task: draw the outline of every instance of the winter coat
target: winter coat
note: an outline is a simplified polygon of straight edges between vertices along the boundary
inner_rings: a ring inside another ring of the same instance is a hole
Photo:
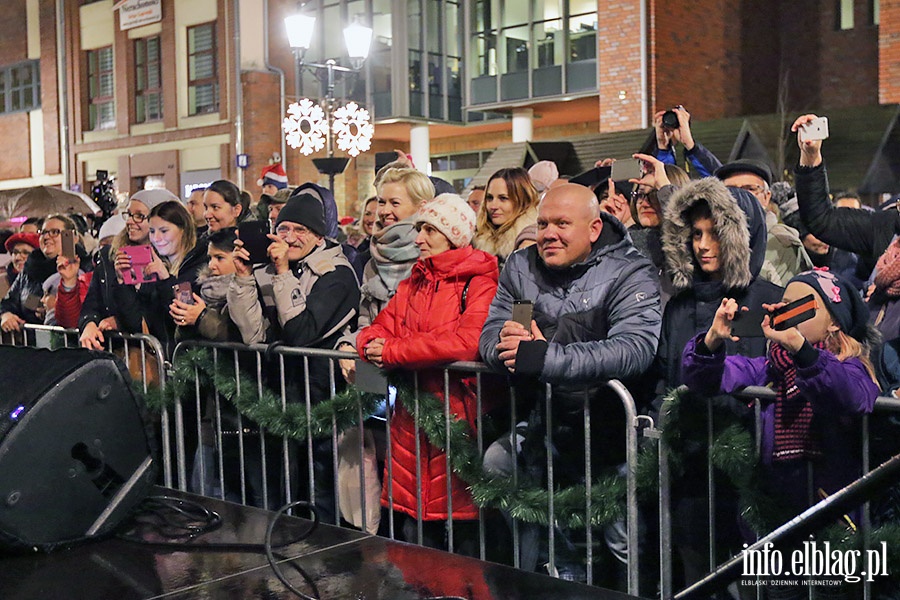
[[[592,432],[592,439],[602,442],[595,445],[593,459],[608,464],[621,461],[625,426],[621,401],[608,393],[602,382],[611,379],[626,379],[640,377],[652,362],[658,340],[660,323],[659,291],[650,262],[635,249],[621,223],[610,215],[602,213],[603,227],[586,260],[563,269],[550,269],[545,266],[535,245],[513,253],[502,271],[497,292],[478,344],[484,361],[496,370],[508,373],[499,358],[496,346],[504,322],[511,319],[513,300],[521,299],[533,301],[533,318],[546,339],[519,343],[514,380],[519,414],[528,415],[529,429],[526,437],[535,444],[525,450],[526,461],[539,471],[545,431],[542,405],[546,399],[544,382],[552,384],[553,436],[555,448],[575,477],[584,477],[583,460],[583,410],[586,397],[590,399],[593,414],[605,417],[592,419],[592,427],[604,430]]]
[[[58,325],[67,328],[74,328],[78,327],[80,313],[85,298],[86,298],[93,276],[93,272],[84,273],[80,271],[76,284],[71,290],[67,290],[60,284],[56,292],[55,318]]]
[[[516,250],[516,243],[535,238],[526,229],[535,227],[537,219],[537,207],[532,207],[519,215],[514,224],[503,233],[498,235],[497,230],[492,227],[476,232],[472,245],[476,248],[498,257],[501,268],[512,252]]]
[[[722,164],[715,155],[699,143],[695,143],[695,147],[690,150],[684,150],[684,154],[686,159],[698,176],[703,177],[713,176],[715,172]],[[656,155],[657,159],[666,164],[676,164],[676,160],[674,147],[670,147],[666,149],[658,149],[657,145]]]
[[[871,413],[880,391],[858,358],[841,361],[831,352],[818,350],[807,343],[795,356],[797,367],[796,384],[802,396],[812,401],[813,415],[810,433],[820,441],[822,457],[813,461],[813,487],[823,489],[830,495],[857,478],[861,470],[860,415]],[[767,372],[767,358],[763,356],[753,358],[737,355],[727,355],[723,346],[712,354],[698,350],[701,334],[689,341],[683,352],[683,370],[685,383],[693,391],[706,395],[727,394],[748,386],[765,386],[773,381]],[[761,443],[760,456],[764,465],[771,467],[775,435],[775,402],[763,406],[761,417]],[[798,511],[807,507],[807,481],[805,477],[800,480],[783,478],[774,486],[790,498]]]
[[[227,304],[229,315],[239,330],[244,344],[281,342],[291,347],[332,349],[337,340],[347,327],[354,328],[359,304],[359,290],[354,272],[338,244],[326,241],[301,260],[291,264],[288,272],[277,275],[273,264],[260,265],[247,277],[235,276],[227,291]],[[309,359],[310,389],[313,399],[320,400],[329,396],[329,361],[325,359]],[[304,368],[299,364],[297,371],[302,374]]]
[[[824,162],[817,167],[806,167],[798,166],[795,170],[795,183],[800,215],[804,224],[815,237],[832,246],[858,254],[859,260],[858,275],[862,279],[866,278],[896,234],[900,234],[900,212],[893,210],[875,212],[871,210],[835,207],[830,200],[826,167]]]
[[[91,322],[98,324],[104,318],[117,315],[114,290],[118,286],[123,285],[118,282],[115,270],[115,257],[110,257],[110,246],[100,248],[95,256],[93,276],[87,293],[82,304],[78,327],[83,331],[86,325]]]
[[[687,342],[698,333],[708,329],[723,298],[734,298],[742,306],[759,309],[762,303],[775,303],[781,300],[782,288],[757,277],[765,260],[767,234],[763,209],[753,194],[737,188],[727,188],[713,177],[687,184],[673,196],[666,210],[662,228],[663,250],[672,282],[678,293],[666,304],[657,356],[657,373],[661,380],[660,390],[677,387],[681,382],[681,354]],[[696,263],[692,248],[692,228],[687,216],[688,209],[701,200],[706,200],[710,208],[720,244],[719,256],[721,280],[711,280],[704,277]],[[728,354],[740,354],[752,357],[764,355],[766,350],[765,338],[744,338],[737,342],[725,341]]]
[[[11,312],[30,324],[44,324],[44,317],[37,314],[36,308],[41,308],[40,299],[43,294],[43,284],[46,279],[57,273],[56,259],[47,259],[41,250],[35,249],[28,257],[22,271],[17,277],[5,296],[0,303],[0,314]],[[25,308],[29,306],[34,308]]]
[[[496,257],[468,246],[417,261],[409,278],[401,282],[395,295],[370,326],[359,331],[357,340],[359,355],[365,359],[365,346],[374,338],[384,338],[383,361],[386,368],[400,367],[419,371],[418,385],[423,392],[433,394],[445,401],[443,371],[436,367],[454,361],[472,361],[478,358],[478,339],[497,286],[498,272]],[[416,455],[416,430],[410,407],[398,402],[391,420],[391,457],[393,482],[393,508],[413,517],[417,516]],[[447,493],[447,463],[445,453],[431,445],[420,432],[423,520],[442,520],[448,518]],[[474,431],[476,423],[476,396],[459,375],[450,374],[449,412],[458,418],[466,420]],[[479,514],[463,481],[452,475],[452,515],[454,519],[477,519]],[[383,491],[382,505],[389,506],[386,486]]]
[[[812,260],[803,245],[797,230],[779,222],[777,216],[769,211],[765,211],[765,218],[767,231],[766,260],[772,265],[777,276],[767,280],[777,285],[784,286],[795,275],[801,272],[809,270],[813,267]]]
[[[169,308],[174,298],[173,286],[182,282],[190,282],[195,293],[197,290],[195,281],[199,272],[207,263],[207,244],[202,241],[187,253],[180,266],[178,274],[161,281],[142,283],[140,287],[131,285],[113,285],[113,297],[118,310],[116,316],[120,330],[130,333],[142,333],[145,322],[148,334],[157,338],[165,349],[166,355],[170,356],[176,342],[175,336],[176,325],[169,313]]]
[[[534,302],[534,318],[548,343],[532,342],[535,362],[517,365],[517,372],[538,377],[543,382],[579,385],[605,379],[637,376],[646,369],[652,359],[659,332],[659,294],[650,263],[633,246],[624,227],[613,217],[602,212],[603,230],[586,260],[562,270],[547,269],[534,246],[513,253],[502,273],[498,289],[480,339],[480,349],[486,363],[498,370],[506,371],[495,349],[503,323],[511,318],[513,299],[528,299]]]

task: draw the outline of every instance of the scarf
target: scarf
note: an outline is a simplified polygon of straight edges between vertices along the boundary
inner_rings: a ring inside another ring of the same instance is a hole
[[[874,283],[877,289],[885,294],[890,298],[896,298],[900,297],[900,238],[895,238],[878,260],[875,269]]]
[[[400,282],[409,276],[414,265],[419,257],[420,251],[415,242],[417,230],[412,219],[405,219],[373,234],[370,245],[371,260],[365,268],[364,281],[360,289],[362,296],[372,298],[382,302],[388,301],[394,294]]]
[[[57,263],[56,258],[50,259],[45,257],[41,250],[35,249],[29,256],[22,270],[27,276],[31,283],[36,286],[34,289],[35,293],[39,293],[41,284],[48,278],[57,273]]]
[[[810,399],[802,397],[796,383],[797,369],[792,355],[777,343],[772,343],[767,354],[767,371],[776,393],[775,406],[773,461],[780,461],[818,458],[821,454],[820,444],[811,427],[814,414]],[[824,341],[812,345],[821,351],[825,349]]]
[[[200,286],[200,290],[199,294],[208,307],[218,310],[222,308],[226,303],[226,296],[229,287],[234,278],[234,274],[229,274],[216,276],[212,275],[207,273],[198,277],[197,282]]]

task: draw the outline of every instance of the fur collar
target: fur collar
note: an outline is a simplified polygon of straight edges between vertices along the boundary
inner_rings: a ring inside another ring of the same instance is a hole
[[[502,260],[506,260],[515,249],[515,241],[524,228],[537,224],[537,207],[531,207],[517,218],[515,224],[500,235],[497,229],[492,228],[476,232],[472,244],[476,248],[498,257]]]
[[[712,218],[719,236],[722,284],[725,289],[746,288],[758,273],[764,257],[766,232],[762,208],[753,196],[742,190],[727,187],[717,179],[709,177],[689,183],[673,195],[666,208],[662,228],[662,246],[667,268],[676,291],[691,288],[695,280],[699,280],[699,271],[694,260],[691,236],[691,224],[687,219],[687,213],[698,201],[705,200],[709,204]]]

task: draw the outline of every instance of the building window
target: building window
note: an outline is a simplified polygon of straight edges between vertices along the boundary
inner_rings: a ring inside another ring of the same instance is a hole
[[[854,28],[854,0],[837,0],[837,15],[836,24],[838,30],[849,30]]]
[[[111,46],[94,50],[87,51],[88,71],[88,78],[89,130],[95,130],[107,129],[115,126],[114,77],[113,72],[113,51]]]
[[[163,115],[162,110],[162,94],[160,52],[160,36],[135,40],[135,118],[137,123],[161,120]]]
[[[215,22],[213,22],[187,28],[188,46],[188,89],[189,111],[190,115],[204,114],[218,112],[219,108],[219,88],[217,74],[217,51]]]
[[[39,61],[29,61],[0,69],[0,113],[18,112],[30,110],[40,106],[40,84]]]

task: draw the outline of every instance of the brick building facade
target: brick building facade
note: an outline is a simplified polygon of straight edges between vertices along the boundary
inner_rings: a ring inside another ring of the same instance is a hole
[[[488,151],[525,135],[535,141],[641,128],[656,110],[683,103],[699,121],[778,111],[779,93],[790,110],[842,108],[900,102],[900,1],[871,3],[867,1],[700,0],[690,3],[663,3],[656,0],[533,0],[525,13],[506,2],[368,0],[354,4],[377,30],[373,53],[358,79],[339,84],[338,94],[357,98],[375,111],[376,127],[372,150],[356,159],[336,181],[336,197],[346,213],[371,192],[376,152],[410,148],[413,128],[427,127],[426,146],[412,149],[427,160],[434,156]],[[163,185],[183,197],[188,186],[219,177],[233,179],[256,196],[258,171],[282,148],[280,122],[297,86],[314,99],[320,91],[314,75],[307,73],[299,84],[282,22],[297,6],[289,0],[159,0],[161,21],[125,30],[113,1],[9,0],[0,23],[0,85],[37,94],[31,104],[5,96],[0,104],[0,135],[5,142],[0,161],[0,190],[41,184],[88,189],[98,168],[115,174],[120,192],[133,192],[142,185]],[[309,159],[288,148],[283,155],[291,183],[311,180],[326,183]],[[319,0],[316,4],[322,31],[331,31],[337,17],[348,17],[348,0]],[[214,64],[215,73],[200,85],[189,75],[194,42],[202,59]],[[151,72],[141,56],[158,43],[159,83],[147,90],[140,78]],[[108,75],[113,82],[107,106],[92,87]],[[215,105],[196,105],[198,94],[216,83]],[[508,117],[514,113],[531,121],[524,134],[514,132]],[[334,55],[334,39],[320,34],[319,55]],[[237,153],[248,155],[249,168],[237,168]],[[97,68],[112,55],[110,69]],[[146,101],[162,108],[148,112]],[[28,84],[27,72],[40,80]]]

